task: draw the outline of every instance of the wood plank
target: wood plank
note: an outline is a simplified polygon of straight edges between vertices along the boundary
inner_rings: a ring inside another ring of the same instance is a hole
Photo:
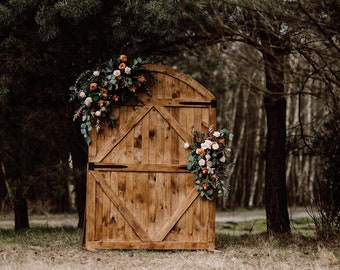
[[[103,239],[103,192],[101,188],[97,185],[96,184],[95,201],[95,240],[98,240]]]
[[[155,106],[156,109],[164,118],[183,140],[185,142],[190,142],[192,139],[191,133],[189,132],[188,132],[187,128],[183,127],[177,120],[168,110],[163,107],[157,106]]]
[[[148,113],[149,121],[149,137],[148,141],[143,144],[143,148],[144,148],[146,152],[146,147],[148,151],[148,160],[146,160],[147,164],[156,164],[157,162],[157,138],[160,134],[157,134],[157,128],[158,124],[157,119],[157,113],[154,107],[152,110]]]
[[[163,199],[158,196],[162,196],[162,192],[159,188],[158,186],[161,180],[159,176],[159,173],[153,172],[149,172],[148,175],[147,182],[148,194],[147,199],[148,197],[148,205],[144,215],[144,217],[148,219],[144,221],[146,222],[148,229],[147,228],[148,232],[149,235],[153,235],[155,233],[159,219],[157,214],[158,212],[159,204],[162,200]]]
[[[169,107],[184,107],[191,108],[195,107],[199,108],[204,107],[202,108],[211,107],[215,107],[216,105],[216,101],[215,99],[211,100],[204,99],[184,98],[156,98],[158,99],[153,99],[149,101],[144,102],[146,106],[150,105],[154,106]],[[133,107],[142,107],[142,105],[137,105]],[[126,105],[127,107],[130,105]]]
[[[93,172],[89,172],[94,178],[98,184],[100,186],[110,199],[121,214],[129,224],[142,241],[149,241],[151,240],[149,236],[142,227],[140,223],[136,220],[132,214],[129,209],[127,209],[125,205],[118,197],[111,188],[109,184],[107,183],[106,179],[102,177],[99,173]]]
[[[133,215],[133,201],[134,187],[134,183],[133,179],[134,175],[130,173],[122,172],[118,174],[123,174],[126,179],[126,191],[124,199],[124,200],[121,201],[124,202],[127,209],[131,209]],[[135,233],[131,227],[122,215],[120,215],[120,217],[125,224],[125,232],[123,235],[123,239],[128,242],[131,241],[135,241],[136,239]]]
[[[95,239],[95,221],[96,217],[95,206],[96,183],[96,182],[93,176],[88,171],[87,176],[87,194],[86,198],[85,227],[85,246],[88,241],[94,241]]]
[[[118,196],[120,200],[126,204],[127,208],[130,208],[127,204],[126,198],[127,190],[127,186],[128,182],[127,181],[126,174],[124,173],[114,172],[115,176],[114,177],[118,184],[117,191],[118,189]],[[126,233],[126,227],[128,227],[125,220],[122,216],[118,214],[118,210],[114,207],[112,207],[112,211],[114,208],[117,214],[115,215],[116,223],[116,228],[117,228],[114,232],[114,238],[111,239],[116,239],[124,240],[124,236]],[[113,206],[115,205],[111,202]]]
[[[97,155],[91,160],[89,161],[98,162],[102,161],[105,157],[116,145],[120,143],[123,139],[139,121],[141,121],[144,117],[152,108],[152,106],[146,106],[144,107],[140,107],[140,110],[136,111],[134,115],[132,115],[128,122],[122,126],[120,127],[120,131],[118,136],[114,136],[107,139],[107,143],[104,144],[102,148],[98,151]]]
[[[172,228],[176,223],[183,215],[197,197],[198,195],[196,188],[193,188],[183,201],[181,202],[177,208],[173,213],[169,220],[165,223],[157,234],[152,237],[153,242],[154,241],[162,241],[170,231]]]
[[[156,242],[146,242],[132,241],[128,242],[122,241],[95,241],[89,242],[87,248],[88,250],[101,249],[112,249],[113,246],[116,249],[134,249],[157,250],[206,250],[213,251],[215,248],[215,240],[210,242],[202,241],[178,241]]]

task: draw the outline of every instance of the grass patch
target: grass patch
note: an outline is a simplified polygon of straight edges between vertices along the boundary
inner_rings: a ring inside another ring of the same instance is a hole
[[[216,233],[216,252],[200,251],[177,251],[117,250],[88,251],[81,248],[82,231],[71,227],[58,227],[54,228],[43,226],[37,226],[16,233],[12,229],[0,230],[0,269],[32,269],[39,270],[52,269],[56,270],[67,269],[81,269],[85,270],[102,269],[185,269],[273,269],[339,269],[339,243],[327,243],[317,240],[313,237],[303,236],[299,233],[294,233],[289,236],[272,237],[265,233],[265,222],[260,220],[256,222],[225,223],[217,224]],[[296,227],[309,225],[307,221],[297,221]]]
[[[216,233],[235,235],[236,236],[244,234],[257,234],[266,232],[266,219],[260,219],[258,220],[247,221],[239,222],[216,222]],[[315,237],[315,226],[313,220],[310,218],[301,218],[299,219],[291,220],[291,228],[292,234],[296,234],[307,237]]]
[[[53,241],[54,246],[56,243],[67,244],[79,244],[79,239],[81,239],[82,232],[80,230],[73,227],[64,227],[52,228],[36,226],[29,229],[16,232],[11,229],[0,229],[0,241],[4,244],[9,244],[28,245],[46,247],[50,246]]]

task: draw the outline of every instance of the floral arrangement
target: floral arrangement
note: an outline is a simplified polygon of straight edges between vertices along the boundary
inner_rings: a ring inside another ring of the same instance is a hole
[[[110,126],[114,127],[116,118],[112,111],[113,107],[129,103],[137,104],[141,102],[137,95],[144,90],[151,98],[151,93],[147,86],[147,82],[153,75],[143,67],[141,58],[134,59],[129,65],[127,55],[121,55],[117,61],[110,60],[94,70],[88,70],[80,74],[76,80],[74,85],[70,88],[71,93],[70,101],[77,99],[80,103],[79,109],[75,112],[73,120],[81,119],[80,130],[88,144],[92,143],[89,134],[93,127],[99,132],[102,128],[102,122],[105,118]]]
[[[223,129],[219,131],[214,130],[212,125],[205,134],[204,132],[200,137],[196,130],[192,130],[193,136],[193,141],[191,146],[187,143],[183,144],[186,149],[191,149],[191,155],[188,156],[188,161],[187,168],[195,175],[194,177],[197,189],[201,197],[204,197],[209,200],[213,200],[215,191],[217,191],[217,196],[220,197],[226,194],[225,179],[227,176],[227,167],[232,164],[232,152],[229,145],[233,138],[233,135],[229,133],[227,129]]]

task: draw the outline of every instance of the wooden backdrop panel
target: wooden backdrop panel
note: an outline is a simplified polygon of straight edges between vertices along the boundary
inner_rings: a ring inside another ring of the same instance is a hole
[[[151,89],[153,95],[151,99],[144,95],[140,96],[144,104],[135,106],[122,106],[113,110],[118,119],[115,129],[105,126],[102,133],[91,132],[93,142],[89,147],[89,161],[87,183],[86,217],[84,239],[84,246],[89,249],[98,248],[125,249],[214,249],[215,233],[215,203],[201,198],[196,190],[192,174],[185,168],[190,150],[184,148],[184,143],[192,141],[192,129],[205,132],[210,125],[216,122],[215,98],[208,90],[187,76],[167,67],[156,65],[147,65],[148,69],[153,71],[157,82]]]

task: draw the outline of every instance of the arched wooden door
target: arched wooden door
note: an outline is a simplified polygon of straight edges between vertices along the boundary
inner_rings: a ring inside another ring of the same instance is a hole
[[[157,83],[151,88],[152,98],[142,97],[144,104],[137,106],[122,106],[116,109],[117,124],[115,128],[104,128],[104,132],[99,134],[92,133],[92,143],[89,147],[89,160],[87,178],[87,193],[84,247],[89,249],[98,248],[123,249],[215,249],[215,203],[201,198],[196,190],[192,174],[186,168],[187,160],[190,150],[184,148],[184,143],[192,141],[192,129],[205,132],[211,124],[215,124],[216,118],[215,97],[201,85],[189,77],[165,66],[157,65],[145,66],[154,73]]]

